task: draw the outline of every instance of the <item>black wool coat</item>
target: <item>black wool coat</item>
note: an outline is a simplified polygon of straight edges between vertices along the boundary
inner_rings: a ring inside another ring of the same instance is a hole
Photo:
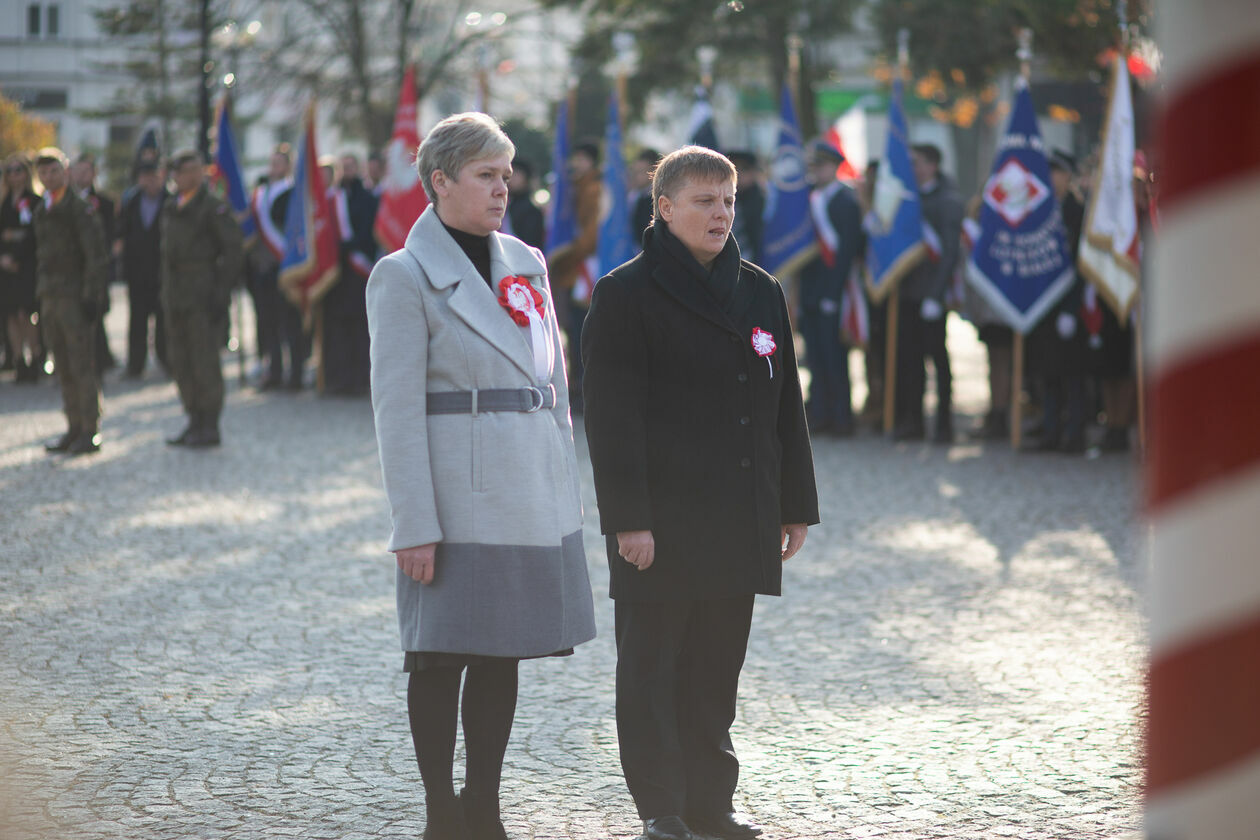
[[[738,260],[738,246],[727,240],[739,273],[728,308],[723,309],[702,283],[664,254],[654,228],[644,236],[645,251],[598,281],[583,331],[585,426],[594,471],[601,530],[606,536],[613,598],[631,601],[695,600],[753,594],[780,595],[782,570],[780,555],[781,524],[819,522],[813,465],[786,301],[778,281],[750,262]],[[652,530],[655,543],[655,563],[642,573],[617,555],[617,531]],[[771,335],[776,346],[772,355],[759,356],[751,342],[755,328]]]

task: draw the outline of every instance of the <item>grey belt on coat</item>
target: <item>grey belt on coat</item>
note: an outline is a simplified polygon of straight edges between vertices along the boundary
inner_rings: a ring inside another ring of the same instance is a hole
[[[426,394],[426,414],[469,414],[476,415],[481,412],[512,412],[531,413],[556,407],[556,395],[554,385],[549,384],[544,388],[532,387],[509,389],[475,389],[468,391],[439,392]]]

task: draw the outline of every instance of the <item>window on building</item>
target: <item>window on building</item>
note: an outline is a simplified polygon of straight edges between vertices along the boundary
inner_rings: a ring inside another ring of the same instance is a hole
[[[36,3],[28,4],[27,11],[27,34],[31,37],[39,37],[41,34],[41,9],[40,5]]]
[[[57,38],[59,35],[60,23],[59,4],[54,3],[47,5],[46,14],[46,35],[50,38]]]

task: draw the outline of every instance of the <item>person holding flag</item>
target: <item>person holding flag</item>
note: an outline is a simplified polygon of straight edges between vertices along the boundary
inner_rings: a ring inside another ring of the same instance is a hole
[[[936,421],[933,438],[935,443],[950,444],[954,438],[952,415],[952,378],[946,342],[946,316],[945,301],[960,253],[960,242],[965,205],[951,179],[941,172],[942,152],[933,144],[916,144],[911,149],[912,167],[919,191],[923,234],[930,257],[916,264],[899,286],[896,398],[896,424],[893,434],[894,440],[916,440],[925,437],[923,402],[925,383],[924,356],[933,360],[937,391]]]
[[[284,363],[281,321],[285,305],[278,287],[279,264],[285,249],[284,222],[292,184],[292,164],[291,149],[288,144],[278,144],[269,156],[267,176],[255,187],[249,209],[257,236],[248,241],[247,261],[248,265],[247,288],[253,301],[256,318],[256,343],[259,362],[265,362],[267,369],[256,385],[260,391],[280,387],[284,381]]]
[[[809,178],[813,186],[809,199],[810,213],[817,241],[817,252],[800,268],[798,328],[805,340],[807,365],[812,373],[806,409],[812,434],[848,438],[854,431],[848,364],[848,349],[841,339],[841,312],[854,259],[860,246],[862,213],[853,190],[837,179],[837,171],[844,158],[840,151],[824,139],[818,139],[809,144],[807,156]]]

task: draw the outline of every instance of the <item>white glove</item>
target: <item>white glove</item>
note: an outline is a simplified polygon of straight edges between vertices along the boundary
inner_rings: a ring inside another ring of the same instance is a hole
[[[1070,313],[1064,312],[1059,314],[1056,323],[1056,329],[1061,339],[1066,340],[1070,339],[1074,334],[1076,330],[1076,319]]]
[[[828,298],[822,298],[819,302],[819,308],[822,313],[828,315],[834,314],[839,311],[839,305],[835,300]]]
[[[943,309],[940,303],[934,299],[930,298],[925,298],[922,302],[920,314],[923,321],[933,322],[941,318],[943,314]]]

